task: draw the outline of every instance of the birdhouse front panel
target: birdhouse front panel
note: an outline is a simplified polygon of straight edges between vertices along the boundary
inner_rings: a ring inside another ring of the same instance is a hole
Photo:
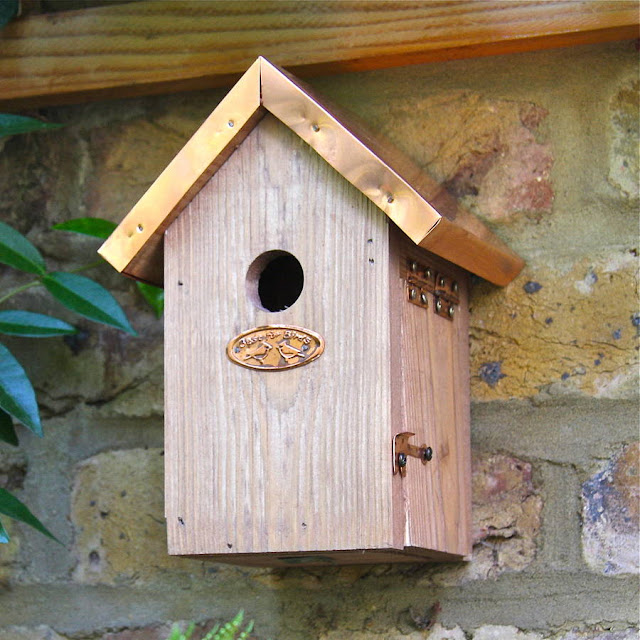
[[[394,539],[390,459],[390,348],[388,226],[385,216],[286,127],[267,115],[166,232],[165,247],[166,326],[177,329],[166,333],[166,509],[170,554],[283,554],[301,552],[402,549],[402,542]],[[264,363],[296,363],[304,343],[286,336],[295,334],[294,326],[320,335],[325,351],[310,363],[281,370],[263,370]],[[228,343],[245,332],[260,327],[248,349],[242,344],[240,364],[227,355]],[[273,276],[275,291],[269,291],[267,279]]]

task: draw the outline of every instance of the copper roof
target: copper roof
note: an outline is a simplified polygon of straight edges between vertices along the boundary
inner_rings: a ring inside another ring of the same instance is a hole
[[[505,285],[517,276],[525,263],[493,234],[474,215],[467,211],[440,185],[424,173],[407,157],[387,142],[379,140],[353,119],[317,96],[311,88],[260,56],[252,65],[151,186],[100,249],[99,253],[119,271],[136,279],[158,285],[163,283],[163,234],[170,224],[252,130],[265,113],[271,113],[303,139],[336,170],[375,204],[418,245],[496,284]]]

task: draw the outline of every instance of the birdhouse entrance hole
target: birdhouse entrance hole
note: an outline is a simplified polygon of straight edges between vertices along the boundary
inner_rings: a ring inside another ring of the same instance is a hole
[[[286,310],[294,304],[301,294],[304,283],[304,276],[302,266],[295,256],[285,251],[276,250],[263,253],[254,260],[247,271],[247,291],[250,299],[254,305],[266,311],[275,312]]]

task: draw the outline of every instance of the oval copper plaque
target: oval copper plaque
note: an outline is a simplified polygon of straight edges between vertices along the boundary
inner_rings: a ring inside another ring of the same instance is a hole
[[[253,369],[272,371],[288,369],[306,364],[320,356],[324,350],[324,339],[317,333],[300,327],[285,325],[270,325],[256,328],[243,332],[228,343],[227,350],[227,355],[235,363]]]

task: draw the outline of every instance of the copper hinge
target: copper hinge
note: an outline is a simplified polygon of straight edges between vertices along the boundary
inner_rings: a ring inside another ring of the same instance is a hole
[[[408,457],[418,458],[425,466],[433,457],[433,449],[425,444],[417,446],[410,443],[409,441],[415,434],[411,432],[404,432],[394,436],[392,447],[393,469],[393,475],[400,473],[401,477],[405,477]]]
[[[438,271],[430,265],[418,261],[412,258],[407,258],[403,266],[403,273],[406,284],[406,291],[408,302],[424,308],[429,308],[429,296],[433,296],[433,306],[435,313],[442,317],[453,320],[456,307],[459,303],[459,286],[457,282],[447,275]]]

